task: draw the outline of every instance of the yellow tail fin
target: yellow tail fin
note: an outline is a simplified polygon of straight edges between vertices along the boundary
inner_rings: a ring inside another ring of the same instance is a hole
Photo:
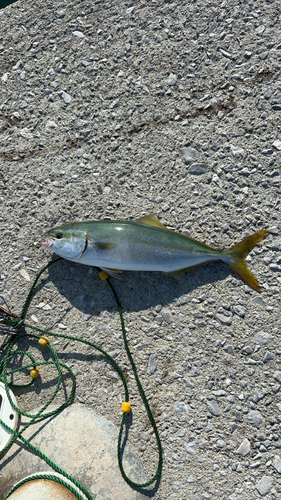
[[[253,247],[257,245],[264,237],[268,232],[268,230],[262,230],[250,236],[234,246],[228,251],[224,254],[230,256],[232,260],[228,265],[241,277],[243,281],[257,291],[261,291],[261,287],[255,277],[252,273],[248,268],[245,260],[247,255]]]

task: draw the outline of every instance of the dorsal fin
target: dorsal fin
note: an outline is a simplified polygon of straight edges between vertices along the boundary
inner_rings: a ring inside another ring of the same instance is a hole
[[[189,240],[191,240],[205,247],[214,251],[214,249],[208,245],[203,243],[200,241],[189,237],[183,234],[176,231],[174,231],[165,227],[154,215],[151,214],[136,220],[135,222],[142,223],[146,225],[153,226],[157,228],[163,229],[166,231],[171,232]]]
[[[148,225],[163,229],[169,231],[154,215],[150,214],[151,215],[148,215],[136,220],[136,222],[142,223]]]

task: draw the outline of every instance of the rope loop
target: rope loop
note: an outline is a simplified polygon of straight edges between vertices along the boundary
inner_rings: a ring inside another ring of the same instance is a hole
[[[125,375],[117,363],[105,350],[89,341],[68,335],[54,333],[26,323],[25,318],[36,286],[41,275],[52,265],[63,259],[60,257],[51,261],[38,272],[24,303],[20,317],[0,307],[0,311],[4,315],[0,321],[0,330],[2,327],[4,333],[8,333],[10,337],[0,346],[0,355],[2,351],[2,361],[0,357],[0,380],[4,383],[7,396],[13,409],[21,415],[28,417],[30,421],[17,433],[0,419],[0,424],[13,436],[10,442],[0,453],[5,453],[14,443],[18,439],[24,443],[58,473],[65,477],[68,481],[64,482],[51,475],[50,479],[64,484],[81,500],[82,498],[74,487],[70,486],[69,481],[74,485],[85,495],[88,500],[93,500],[89,492],[78,482],[59,467],[31,443],[23,437],[24,431],[38,419],[47,418],[62,410],[73,401],[76,387],[75,375],[69,366],[60,361],[53,346],[49,341],[49,337],[61,338],[82,343],[96,350],[106,357],[115,369],[120,377],[124,387],[124,402],[122,406],[123,415],[121,421],[117,447],[118,463],[122,477],[133,488],[144,488],[149,486],[160,478],[163,462],[163,451],[155,420],[137,372],[136,366],[129,347],[121,304],[109,277],[101,276],[108,284],[114,296],[119,314],[126,353],[130,361],[136,382],[155,435],[158,451],[158,463],[156,472],[150,480],[144,483],[137,483],[131,480],[124,471],[123,464],[122,439],[125,425],[130,413],[129,393]],[[39,368],[46,365],[54,365],[57,370],[57,383],[52,396],[36,415],[30,414],[19,409],[15,404],[10,396],[9,387],[20,388],[30,387],[39,373]],[[34,340],[46,349],[50,349],[52,356],[52,360],[36,362],[32,354],[18,348],[23,337],[31,342]],[[62,368],[68,371],[72,384],[70,392],[61,406],[52,411],[47,410],[62,387]],[[28,369],[32,380],[20,385],[13,382],[13,376],[17,373]],[[10,357],[14,359],[18,356],[26,357],[30,360],[26,365],[11,369]],[[6,498],[10,496],[25,480],[15,486]],[[35,333],[26,333],[30,329]],[[26,477],[26,481],[31,480]]]

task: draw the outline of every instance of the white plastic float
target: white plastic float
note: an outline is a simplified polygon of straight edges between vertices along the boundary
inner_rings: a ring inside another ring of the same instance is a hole
[[[0,381],[0,417],[2,421],[12,429],[16,430],[18,422],[18,414],[11,405],[5,390],[5,385]],[[10,432],[3,427],[0,422],[0,452],[7,446],[13,437],[13,433]],[[12,391],[9,389],[9,394],[14,404],[17,406],[17,402],[15,397]]]

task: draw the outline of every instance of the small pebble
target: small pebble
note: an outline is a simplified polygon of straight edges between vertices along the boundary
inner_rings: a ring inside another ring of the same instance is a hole
[[[274,467],[279,474],[281,474],[281,459],[279,455],[275,455],[274,462]]]
[[[80,38],[84,38],[84,34],[80,31],[75,31],[72,33],[74,37],[82,39]]]
[[[182,160],[186,165],[195,161],[199,158],[200,154],[197,150],[191,147],[185,147],[181,150],[180,155],[180,156]]]
[[[273,145],[273,147],[277,149],[279,151],[281,151],[281,141],[279,140],[275,140],[277,141],[274,141],[272,145]]]
[[[212,400],[208,401],[207,399],[206,404],[211,414],[215,416],[219,416],[221,415],[220,410],[216,401],[214,400]]]
[[[230,146],[232,155],[236,158],[241,158],[244,154],[244,149],[242,148],[240,148],[232,145]]]
[[[59,328],[63,330],[66,330],[67,328],[67,326],[61,323],[58,323],[57,327],[58,325],[58,329]]]
[[[261,26],[258,26],[255,30],[258,35],[262,35],[265,29],[265,26],[263,25],[259,25]]]
[[[273,375],[274,379],[281,384],[281,371],[275,371]]]
[[[70,94],[67,94],[69,93],[63,91],[61,94],[61,97],[66,104],[69,104],[70,103],[72,98],[71,98]]]
[[[172,86],[176,84],[177,80],[177,76],[175,74],[171,73],[168,78],[167,82],[169,86]]]
[[[275,359],[275,353],[270,352],[266,352],[266,353],[263,359],[263,363],[265,364]]]
[[[256,487],[260,495],[264,496],[268,494],[272,488],[273,484],[273,478],[270,476],[263,476],[260,480],[256,485]]]
[[[246,437],[244,440],[236,451],[236,453],[240,455],[245,456],[250,452],[251,448],[250,442]]]
[[[251,410],[248,414],[247,416],[249,421],[250,421],[251,425],[257,428],[259,428],[263,420],[262,416],[260,412],[256,410]]]
[[[57,125],[55,121],[49,120],[46,123],[45,128],[46,132],[53,132],[57,129]]]
[[[243,307],[239,306],[235,306],[234,305],[233,310],[235,313],[236,314],[242,318],[244,318],[244,317],[246,313],[246,309]]]
[[[148,375],[152,375],[157,369],[157,358],[155,354],[153,353],[152,353],[149,358],[147,372]]]
[[[208,170],[208,165],[205,163],[194,163],[189,167],[188,172],[193,175],[200,175],[205,174]]]
[[[192,455],[196,455],[197,451],[197,445],[195,441],[191,441],[191,442],[186,443],[185,442],[184,447],[187,452],[188,453]]]
[[[11,268],[15,271],[17,271],[21,268],[22,264],[20,263],[19,263]]]
[[[266,345],[268,342],[270,337],[268,333],[263,331],[259,331],[254,337],[254,340],[259,343],[263,345]]]
[[[224,440],[220,439],[219,439],[216,444],[218,448],[224,448],[226,443],[225,442]]]
[[[173,321],[173,317],[171,313],[168,309],[163,308],[161,311],[161,316],[162,314],[163,319],[167,324],[171,324]]]
[[[266,305],[266,303],[262,297],[255,297],[251,299],[251,303],[253,304],[257,304],[263,307],[267,306]]]
[[[20,273],[26,280],[27,281],[29,282],[30,281],[30,277],[26,270],[25,269],[21,269],[20,272]]]

